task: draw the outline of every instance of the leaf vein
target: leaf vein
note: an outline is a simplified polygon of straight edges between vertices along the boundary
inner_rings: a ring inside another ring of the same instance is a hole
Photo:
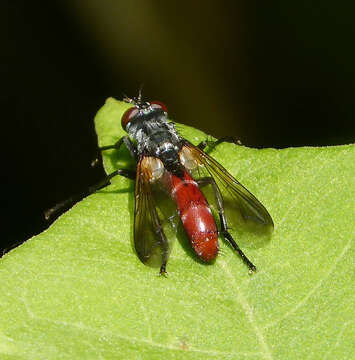
[[[96,329],[85,325],[81,323],[70,323],[62,320],[58,320],[50,319],[46,318],[36,317],[37,320],[44,321],[58,325],[70,327],[94,333],[103,336],[109,336],[123,340],[132,343],[137,343],[146,344],[150,346],[175,351],[187,351],[206,354],[211,355],[234,355],[236,352],[225,352],[217,350],[207,350],[189,347],[188,349],[178,346],[167,344],[160,343],[143,338],[137,338],[115,333],[107,330]],[[260,354],[257,352],[239,352],[238,355],[253,356]]]
[[[239,286],[236,284],[235,279],[232,275],[225,261],[219,261],[219,263],[223,269],[225,273],[230,279],[236,291],[238,303],[242,306],[248,320],[252,326],[255,332],[256,336],[259,341],[262,350],[262,354],[266,359],[271,360],[273,359],[270,349],[263,334],[263,333],[256,323],[252,307],[249,304],[242,292]]]
[[[330,275],[335,269],[340,260],[344,257],[350,248],[351,246],[352,240],[352,236],[349,241],[348,241],[339,255],[338,255],[333,264],[320,280],[315,285],[299,303],[278,319],[265,325],[262,329],[267,329],[274,326],[294,313],[305,304],[312,295],[321,287],[323,283]]]

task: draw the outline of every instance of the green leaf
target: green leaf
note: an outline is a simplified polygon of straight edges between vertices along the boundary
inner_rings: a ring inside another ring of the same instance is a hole
[[[0,263],[0,359],[248,359],[351,359],[354,353],[353,259],[351,242],[354,238],[355,190],[355,146],[256,150],[231,144],[221,144],[210,153],[261,200],[273,216],[275,227],[271,240],[256,247],[254,241],[257,236],[241,229],[232,229],[239,243],[260,271],[251,276],[240,258],[221,241],[221,252],[213,266],[201,264],[177,240],[170,258],[167,278],[158,276],[157,269],[144,266],[138,259],[132,247],[133,199],[133,183],[118,176],[110,186],[83,200],[62,216],[46,231],[4,256]],[[95,119],[100,145],[112,144],[124,133],[120,128],[120,117],[128,105],[109,98]],[[103,160],[108,173],[128,161],[127,151],[120,150],[119,155],[106,151]],[[206,137],[202,132],[178,125],[184,135],[195,144]]]

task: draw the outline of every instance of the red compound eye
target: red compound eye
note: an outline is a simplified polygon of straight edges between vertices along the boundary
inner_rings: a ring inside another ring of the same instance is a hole
[[[128,124],[138,113],[138,109],[136,107],[132,107],[128,109],[127,109],[122,116],[121,121],[121,125],[124,130],[125,130]]]
[[[153,109],[156,108],[162,109],[163,111],[167,113],[168,111],[168,110],[167,106],[163,103],[159,101],[151,101],[150,104]]]

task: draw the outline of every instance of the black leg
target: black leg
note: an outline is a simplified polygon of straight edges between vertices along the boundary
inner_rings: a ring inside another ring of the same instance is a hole
[[[163,230],[160,226],[159,230],[160,228],[158,235],[159,235],[163,253],[162,256],[162,262],[159,273],[161,275],[167,275],[166,267],[168,259],[169,252],[169,248],[167,239],[164,232],[163,231]]]
[[[219,139],[215,142],[214,142],[213,146],[216,146],[224,142],[232,143],[241,145],[241,141],[238,139],[234,137],[230,136],[227,136],[223,137]]]
[[[125,137],[121,137],[117,142],[111,145],[110,145],[99,147],[99,150],[102,151],[112,149],[120,150],[119,149],[121,146],[123,142],[123,138]]]
[[[155,226],[157,236],[159,237],[158,243],[160,246],[162,250],[162,263],[160,269],[160,275],[167,275],[166,268],[169,252],[169,246],[168,241],[164,232],[157,212],[155,206],[151,207],[151,212],[153,223],[154,228]]]
[[[112,149],[114,149],[119,150],[122,144],[124,143],[129,151],[132,157],[136,159],[137,155],[136,153],[136,149],[134,145],[128,136],[124,136],[120,138],[115,144],[111,145],[104,146],[99,148],[101,152],[102,151]]]
[[[227,142],[237,144],[241,144],[240,140],[230,136],[225,136],[227,137],[223,137],[215,141],[208,140],[208,139],[201,142],[197,145],[201,150],[204,150],[206,146],[209,146],[213,148],[220,144],[224,142]]]
[[[198,180],[198,183],[201,187],[207,185],[211,185],[213,190],[216,202],[221,224],[221,232],[225,238],[234,249],[241,257],[244,262],[249,268],[251,272],[255,272],[256,268],[254,264],[250,261],[244,253],[239,247],[228,230],[228,226],[227,221],[224,210],[223,202],[223,198],[221,193],[215,181],[212,177],[206,177]]]
[[[123,142],[124,142],[131,155],[133,159],[137,160],[137,150],[135,146],[128,136],[124,136],[123,138]]]
[[[201,141],[197,146],[200,150],[204,150],[209,143],[209,141],[207,140],[203,140],[205,141]]]
[[[68,208],[77,202],[85,197],[110,184],[110,179],[118,175],[120,175],[130,179],[135,179],[135,172],[130,170],[124,169],[118,169],[113,172],[105,177],[101,182],[86,189],[81,193],[71,197],[64,201],[56,205],[52,208],[45,211],[44,215],[47,220],[57,213],[62,209]]]
[[[137,151],[134,145],[128,136],[123,136],[115,143],[111,145],[100,147],[95,159],[92,161],[91,166],[95,167],[98,162],[99,155],[101,151],[109,150],[112,149],[119,150],[122,144],[124,143],[131,155],[134,159],[137,159]]]
[[[167,275],[166,266],[167,262],[166,260],[164,261],[163,262],[160,268],[159,275]]]

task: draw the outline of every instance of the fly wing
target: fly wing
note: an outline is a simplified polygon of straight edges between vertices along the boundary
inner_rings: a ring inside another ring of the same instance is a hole
[[[243,218],[247,220],[251,220],[257,223],[267,226],[274,226],[272,218],[266,209],[256,197],[251,193],[239,182],[219,163],[205,152],[190,143],[185,144],[194,158],[195,157],[198,164],[203,165],[207,171],[209,175],[213,177],[221,191],[222,191],[223,197],[229,196],[237,206]]]
[[[171,250],[172,239],[175,237],[171,234],[176,229],[175,222],[177,219],[176,208],[173,203],[171,198],[168,194],[168,186],[167,182],[170,175],[164,168],[161,169],[162,175],[153,182],[152,177],[151,169],[146,161],[147,157],[143,157],[138,163],[135,190],[134,238],[135,249],[140,260],[145,264],[152,266],[160,266],[166,263]]]

